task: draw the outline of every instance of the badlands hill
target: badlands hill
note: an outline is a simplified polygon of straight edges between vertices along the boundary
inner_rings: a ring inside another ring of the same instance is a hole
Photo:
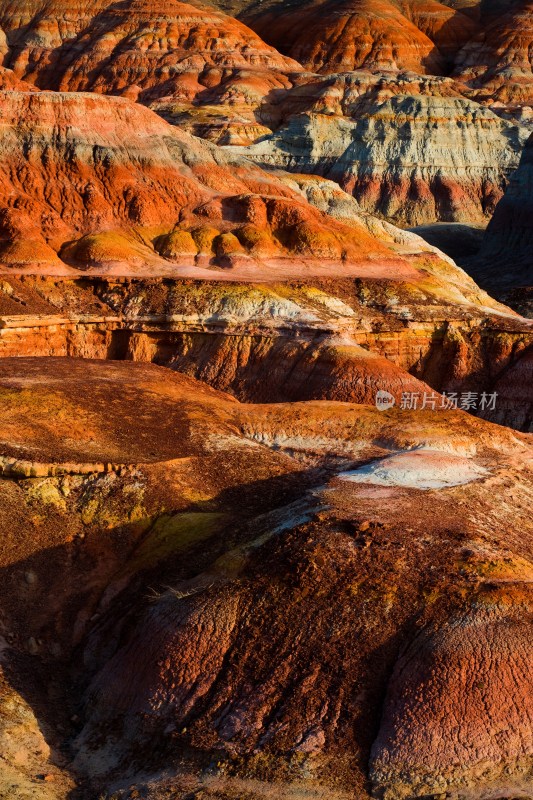
[[[480,250],[473,258],[465,260],[469,270],[482,284],[500,297],[512,297],[512,290],[515,290],[513,302],[519,305],[523,302],[527,303],[526,293],[533,284],[533,259],[531,253],[532,238],[533,180],[533,138],[530,138],[525,147],[519,167],[513,175],[508,188],[497,207],[483,238]]]
[[[0,360],[3,547],[1,597],[4,628],[1,791],[16,787],[17,796],[63,800],[76,784],[79,796],[249,798],[273,794],[277,797],[420,797],[439,792],[527,796],[531,767],[531,524],[531,439],[456,411],[387,411],[344,403],[244,404],[191,379],[151,365],[83,360],[14,358]],[[494,505],[494,496],[506,494],[506,502]]]
[[[281,123],[277,130],[254,144],[237,150],[260,164],[305,173],[317,173],[337,182],[344,190],[355,197],[362,208],[371,213],[377,213],[401,225],[418,225],[437,220],[486,224],[502,196],[510,175],[517,166],[521,150],[528,136],[528,131],[502,118],[486,107],[465,98],[448,78],[425,78],[409,73],[401,73],[393,78],[387,73],[370,73],[361,71],[313,79],[289,91],[282,105]]]
[[[533,323],[494,299],[445,254],[404,228],[441,221],[488,226],[480,256],[468,266],[500,298],[529,284],[531,144],[528,125],[530,3],[493,0],[292,0],[221,0],[208,7],[174,0],[0,0],[0,799],[11,800],[502,800],[533,798],[532,575]],[[525,292],[515,307],[528,311]]]
[[[422,280],[418,267],[446,273],[455,270],[443,256],[416,238],[373,220],[358,210],[334,184],[293,180],[285,175],[265,172],[249,160],[210,145],[172,126],[151,111],[128,100],[81,93],[27,92],[7,91],[2,94],[2,128],[0,262],[9,270],[73,275],[76,269],[102,274],[166,274],[178,277],[193,277],[268,280],[286,276],[316,275],[349,276]],[[466,276],[457,269],[458,282],[468,284]]]
[[[310,70],[327,73],[349,71],[363,67],[373,69],[407,69],[422,74],[443,74],[448,71],[457,53],[476,34],[476,22],[461,9],[453,8],[434,0],[325,0],[308,4],[271,5],[264,10],[261,4],[246,11],[241,17],[267,41],[273,44],[282,52],[289,54]]]
[[[232,157],[166,123],[152,112],[125,99],[98,97],[91,94],[7,91],[2,96],[2,207],[0,260],[6,267],[68,274],[75,267],[126,272],[155,269],[179,275],[221,275],[224,268],[235,268],[231,274],[252,276],[259,263],[265,267],[260,277],[269,277],[269,270],[296,274],[306,264],[327,273],[331,267],[347,274],[363,261],[370,273],[383,271],[379,258],[401,273],[413,274],[410,265],[365,228],[363,221],[342,222],[325,215],[280,180],[243,159]]]
[[[219,144],[245,147],[257,143],[248,153],[259,163],[329,177],[357,198],[364,209],[409,226],[445,221],[487,224],[515,168],[531,124],[527,90],[528,80],[527,8],[518,3],[505,10],[493,4],[444,3],[415,0],[365,0],[283,5],[264,4],[223,10],[241,13],[242,22],[220,10],[176,1],[137,0],[133,3],[72,4],[66,0],[26,0],[24,4],[0,1],[0,25],[4,68],[12,70],[9,81],[20,80],[45,90],[84,91],[123,96],[148,106],[177,127]]]

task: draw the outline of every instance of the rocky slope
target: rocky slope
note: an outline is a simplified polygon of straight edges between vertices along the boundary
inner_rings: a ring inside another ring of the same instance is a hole
[[[487,229],[479,252],[475,257],[465,260],[469,272],[475,276],[478,281],[501,297],[508,297],[514,288],[519,287],[525,290],[533,284],[533,259],[531,255],[531,247],[533,240],[532,214],[533,192],[533,137],[529,137],[519,167],[513,175],[506,193],[498,205]],[[515,304],[520,305],[522,295],[518,294],[514,297]]]
[[[481,28],[468,44],[461,50],[456,59],[455,74],[473,96],[483,100],[490,98],[517,112],[523,106],[530,106],[533,102],[533,76],[530,52],[533,38],[533,6],[530,0],[512,0],[508,3],[487,2],[482,4],[483,14],[483,24]]]
[[[444,74],[455,54],[477,30],[474,21],[461,11],[434,0],[345,0],[326,0],[306,5],[298,4],[285,7],[281,4],[255,10],[253,6],[243,17],[263,38],[313,71],[329,73],[347,71],[363,67],[373,69],[407,69],[423,74]]]
[[[500,201],[527,134],[509,119],[528,117],[527,4],[494,0],[321,0],[306,2],[215,0],[211,6],[152,0],[0,0],[0,799],[17,800],[470,800],[533,798],[531,643],[533,554],[533,324],[490,297],[451,259],[414,233],[394,227],[443,221],[483,224],[496,208],[475,268],[504,291],[527,276],[530,143],[508,191]],[[525,292],[516,307],[528,311]]]
[[[61,798],[73,777],[86,796],[147,797],[198,794],[208,798],[275,797],[419,797],[423,793],[526,794],[532,757],[526,729],[531,677],[528,665],[531,564],[531,439],[456,411],[385,411],[339,403],[245,405],[184,376],[150,365],[59,359],[0,359],[2,458],[11,467],[0,484],[5,535],[2,551],[1,608],[6,641],[2,656],[9,692],[23,693],[52,751],[43,748],[38,761],[17,762],[13,781],[46,797]],[[425,719],[433,725],[455,697],[465,726],[441,725],[434,739],[428,739]],[[0,713],[0,735],[22,735]],[[46,700],[35,674],[52,675]],[[514,704],[494,701],[511,687],[521,713]],[[406,760],[395,741],[410,742]],[[494,494],[506,495],[495,507]]]
[[[441,221],[479,223],[489,219],[507,184],[509,172],[516,167],[530,121],[524,99],[518,111],[503,103],[497,92],[474,89],[475,80],[457,60],[473,58],[481,75],[488,70],[475,39],[495,26],[504,31],[512,24],[485,10],[479,20],[456,5],[412,0],[360,0],[356,2],[297,5],[281,10],[275,6],[250,7],[243,16],[271,42],[280,28],[284,53],[295,52],[305,66],[275,50],[243,23],[216,10],[170,0],[162,6],[147,0],[86,6],[59,0],[43,5],[36,0],[22,4],[0,3],[0,28],[5,31],[3,66],[13,69],[13,76],[48,90],[86,91],[123,96],[148,106],[174,125],[216,143],[247,148],[260,162],[330,177],[359,199],[364,209],[409,226]],[[454,79],[424,79],[419,73],[449,74],[454,63]],[[302,52],[282,37],[297,37],[305,32]],[[335,74],[321,79],[304,69]],[[515,64],[514,46],[503,48]],[[503,55],[494,58],[506,75]]]
[[[522,147],[528,136],[527,130],[502,119],[491,111],[460,96],[451,81],[446,79],[423,79],[411,74],[401,74],[393,79],[388,75],[357,72],[311,81],[289,92],[281,108],[286,110],[286,122],[272,134],[246,149],[246,154],[262,165],[281,167],[297,172],[321,174],[337,182],[343,189],[354,196],[365,211],[380,214],[402,225],[418,225],[437,220],[476,223],[489,220],[507,184],[509,174],[517,166]]]
[[[45,4],[34,0],[23,5],[6,2],[0,4],[0,28],[4,29],[7,41],[4,65],[12,68],[16,75],[44,89],[71,91],[88,91],[125,96],[156,108],[168,118],[182,125],[186,120],[193,131],[214,136],[225,141],[245,143],[268,131],[269,97],[291,87],[301,71],[300,65],[276,52],[243,24],[212,9],[171,0],[162,4],[144,0],[128,3],[74,4],[60,0]]]
[[[220,277],[224,271],[239,279],[317,271],[336,274],[414,275],[413,267],[369,230],[365,220],[337,221],[317,210],[284,182],[243,160],[179,131],[148,110],[127,100],[77,93],[35,93],[5,92],[2,96],[2,187],[0,201],[2,205],[0,261],[5,268],[69,275],[76,268],[124,274],[152,273],[202,277]]]
[[[475,294],[466,280],[460,291],[426,272],[423,284],[374,280],[302,280],[254,284],[234,282],[84,277],[83,281],[26,276],[22,278],[5,277],[0,284],[0,356],[75,356],[154,362],[198,378],[247,402],[282,402],[312,399],[358,402],[374,406],[378,390],[389,392],[400,405],[404,395],[415,394],[417,406],[424,404],[424,395],[433,396],[433,404],[443,402],[432,391],[456,392],[458,403],[466,392],[475,392],[476,402],[466,408],[478,414],[481,394],[495,391],[495,384],[503,395],[513,391],[513,369],[519,370],[533,342],[532,324],[502,308],[483,306],[483,294]],[[506,424],[529,431],[530,384],[525,380],[523,390],[506,417]],[[450,272],[450,281],[461,277],[454,267]]]
[[[248,400],[264,399],[260,386],[270,386],[270,399],[289,400],[320,398],[373,403],[379,387],[391,392],[398,402],[405,391],[424,392],[418,380],[438,390],[487,390],[505,367],[516,361],[529,341],[529,326],[482,292],[455,264],[418,238],[361,212],[354,200],[326,180],[266,173],[248,161],[187,135],[130,100],[78,93],[24,92],[4,92],[3,124],[4,182],[0,260],[6,280],[1,284],[5,313],[0,339],[3,354],[63,354],[131,358],[169,364]],[[6,276],[37,274],[69,277],[69,281],[16,283]],[[75,279],[81,275],[111,276],[110,283],[94,281],[81,292]],[[201,288],[181,289],[187,279],[210,281]],[[477,325],[487,332],[476,340],[471,337]],[[283,282],[304,280],[290,289]],[[157,281],[131,281],[132,276]]]

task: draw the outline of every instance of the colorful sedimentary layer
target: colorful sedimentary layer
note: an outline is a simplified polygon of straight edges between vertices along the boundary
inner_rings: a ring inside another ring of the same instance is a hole
[[[531,303],[531,140],[509,185],[531,126],[529,36],[533,8],[523,0],[291,0],[212,0],[209,7],[169,0],[0,0],[0,798],[11,800],[488,800],[532,798],[533,324],[483,291],[488,286],[526,315]],[[428,240],[447,245],[457,232],[454,247],[468,273]],[[465,246],[472,248],[494,211],[479,254],[465,261]]]
[[[467,43],[457,56],[454,73],[470,94],[482,101],[491,100],[511,109],[522,106],[531,106],[533,102],[533,75],[530,52],[533,39],[533,4],[528,0],[512,0],[508,3],[486,2],[481,5],[483,12],[482,25],[475,36]]]
[[[42,741],[29,761],[15,761],[10,774],[20,786],[43,780],[42,797],[65,798],[69,769],[87,796],[143,794],[149,798],[201,790],[206,798],[232,798],[267,791],[281,798],[319,792],[335,797],[418,797],[421,793],[522,791],[531,769],[531,750],[526,729],[531,692],[529,664],[532,494],[530,438],[456,411],[384,411],[348,403],[243,404],[192,379],[153,365],[70,359],[0,359],[2,458],[11,468],[0,483],[3,530],[1,602],[7,641],[2,657],[8,674],[24,685],[24,662],[41,663],[54,703],[38,705],[39,687],[24,687],[48,741],[58,748],[68,739],[70,756],[59,771]],[[14,731],[14,715],[0,714],[0,735],[30,735],[33,718],[21,709],[26,721]],[[461,728],[444,711],[452,702],[461,710]],[[78,691],[71,693],[64,668],[70,663]],[[494,505],[494,496],[504,494],[507,502]],[[512,688],[513,702],[500,702]]]
[[[10,3],[0,4],[0,28],[4,28],[8,43],[3,61],[20,77],[42,88],[67,91],[88,91],[125,96],[156,108],[165,116],[182,125],[187,120],[191,129],[198,133],[212,127],[220,140],[244,144],[269,131],[256,117],[257,108],[264,106],[263,117],[269,119],[267,96],[291,87],[301,69],[300,65],[274,50],[243,24],[216,11],[172,0],[163,4],[145,0],[138,0],[134,3],[101,3],[97,6],[56,1],[52,4],[30,3],[15,7]]]
[[[510,173],[517,165],[527,131],[501,118],[488,109],[460,96],[449,79],[423,79],[406,73],[394,79],[384,75],[359,72],[319,79],[291,90],[285,103],[287,121],[273,133],[247,148],[246,153],[258,163],[304,173],[317,173],[335,181],[347,192],[354,195],[363,210],[382,215],[402,225],[418,225],[437,220],[476,223],[488,220],[503,194]]]
[[[297,276],[302,269],[338,275],[358,272],[363,263],[368,274],[414,275],[413,267],[368,230],[364,221],[337,221],[316,209],[284,182],[252,165],[248,160],[232,156],[173,127],[152,112],[128,100],[79,93],[5,92],[2,96],[2,158],[0,169],[3,174],[0,259],[5,268],[69,275],[76,268],[128,274],[154,272],[194,277],[210,277],[225,270],[234,278],[262,278],[272,274]]]
[[[299,4],[285,8],[279,5],[257,10],[252,7],[242,18],[266,40],[313,71],[327,73],[349,71],[363,67],[371,69],[408,69],[419,73],[443,74],[450,60],[475,32],[475,24],[470,17],[435,0],[421,2],[414,0],[327,0],[306,6]]]

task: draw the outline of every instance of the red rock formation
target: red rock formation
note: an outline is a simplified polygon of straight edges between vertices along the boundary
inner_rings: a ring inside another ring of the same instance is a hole
[[[36,91],[35,87],[18,78],[13,71],[0,66],[0,91],[10,91],[14,90],[19,91]]]
[[[455,412],[382,412],[346,404],[316,403],[244,406],[179,375],[142,365],[13,360],[1,363],[3,429],[9,431],[8,452],[22,450],[33,460],[111,456],[134,462],[144,447],[153,448],[150,461],[83,482],[66,497],[72,525],[82,512],[89,552],[103,558],[114,514],[122,521],[134,501],[158,521],[141,529],[122,524],[129,552],[96,612],[84,657],[92,678],[76,762],[79,770],[104,770],[132,785],[132,752],[141,753],[155,797],[162,767],[167,786],[179,791],[182,770],[201,772],[203,754],[217,752],[216,782],[227,772],[238,783],[244,777],[277,782],[277,796],[285,797],[288,763],[292,788],[319,785],[365,797],[364,771],[380,715],[383,689],[393,673],[389,710],[399,737],[412,735],[409,760],[432,768],[431,783],[453,791],[458,773],[467,788],[493,789],[497,776],[507,774],[514,788],[530,755],[524,736],[524,718],[511,706],[494,701],[512,671],[523,697],[529,689],[524,651],[530,625],[520,587],[530,577],[528,507],[531,478],[526,466],[530,439]],[[441,725],[437,747],[400,708],[412,701],[431,725],[466,683],[474,687],[464,731],[449,723]],[[402,774],[381,768],[376,754],[372,774],[376,791],[395,798],[422,786],[416,769]],[[335,477],[309,472],[313,493],[301,492],[305,475],[294,454],[313,464],[333,455],[352,462],[350,471]],[[480,773],[476,759],[467,759],[459,770],[446,767],[455,752],[474,751],[471,732],[482,731],[490,772]],[[58,404],[71,404],[86,441],[61,443],[66,420],[57,421]],[[424,457],[433,477],[433,489],[409,488],[406,478],[419,479],[413,453]],[[372,463],[393,462],[397,465],[388,469],[386,485],[354,479]],[[512,464],[514,495],[495,509],[491,498],[508,483]],[[485,517],[470,514],[490,508],[499,534],[483,534]],[[502,745],[483,730],[489,723],[507,731]],[[34,399],[37,411],[28,428],[23,407]],[[119,556],[115,554],[104,575],[93,570],[90,577],[101,585]],[[387,715],[374,754],[385,751]],[[185,748],[197,751],[196,767],[183,762]],[[407,644],[414,658],[396,660],[400,649]],[[112,419],[106,411],[111,391],[117,413]],[[190,502],[200,475],[202,500]],[[231,797],[231,783],[218,788],[220,797]],[[61,478],[48,478],[48,497]],[[157,588],[149,600],[138,586]],[[35,559],[39,583],[45,562]],[[70,601],[81,588],[68,585]]]
[[[530,53],[533,36],[533,3],[529,0],[513,0],[509,3],[485,3],[481,5],[484,12],[481,30],[465,46],[457,56],[455,73],[460,81],[464,84],[473,96],[481,101],[496,100],[505,104],[520,105],[533,103],[533,76]]]
[[[334,402],[245,405],[198,382],[155,366],[78,359],[0,359],[0,413],[3,433],[0,520],[4,535],[0,557],[2,614],[10,636],[9,672],[31,654],[54,671],[75,652],[76,691],[67,679],[51,683],[67,719],[76,711],[82,729],[75,746],[77,775],[92,793],[110,791],[114,781],[156,798],[160,789],[183,795],[185,780],[202,786],[204,766],[217,754],[206,795],[228,800],[254,779],[283,799],[297,787],[366,795],[366,768],[381,714],[384,691],[393,674],[384,724],[376,745],[371,776],[376,794],[412,796],[423,785],[493,791],[503,775],[517,791],[521,772],[531,765],[524,719],[512,703],[496,703],[514,675],[515,694],[528,709],[527,645],[530,622],[525,614],[531,570],[529,438],[455,411],[390,411]],[[431,726],[467,684],[473,690],[462,729],[444,719],[432,741],[401,708],[413,708]],[[20,668],[15,677],[35,708],[47,737],[53,715],[36,686]],[[412,769],[399,773],[399,759],[385,763],[389,736],[413,743],[407,753]],[[133,755],[142,759],[146,779],[133,774]],[[459,768],[450,764],[456,752],[470,754]],[[479,770],[476,747],[486,755],[485,771]],[[505,503],[493,503],[513,480]],[[89,703],[79,708],[80,685]],[[8,723],[0,714],[0,737]],[[38,758],[48,772],[46,751]],[[24,732],[11,729],[16,742]]]
[[[205,106],[216,119],[212,123],[220,126],[225,114],[224,133],[229,140],[245,143],[265,132],[256,118],[256,111],[264,104],[263,116],[268,120],[268,95],[277,93],[292,86],[290,75],[301,71],[300,65],[278,53],[243,24],[216,11],[172,0],[161,5],[150,0],[137,0],[133,3],[120,2],[78,6],[59,0],[51,4],[31,3],[15,7],[7,1],[0,5],[0,21],[9,37],[5,61],[20,76],[44,89],[80,90],[122,95],[146,104],[154,104],[160,112],[176,122],[190,115],[192,128],[201,130],[202,115],[197,106]]]
[[[528,132],[502,119],[490,110],[462,97],[451,80],[419,77],[410,73],[390,75],[362,71],[310,80],[290,91],[280,105],[280,118],[285,122],[275,132],[247,148],[237,149],[262,165],[279,167],[300,173],[316,173],[337,181],[344,190],[353,195],[364,210],[382,215],[398,224],[411,226],[439,220],[481,223],[490,217],[506,186],[509,174],[517,165]]]
[[[531,634],[531,607],[518,592],[514,603],[507,597],[489,599],[437,630],[423,632],[410,646],[398,662],[392,675],[379,736],[374,745],[371,776],[378,789],[377,796],[386,800],[439,793],[446,786],[456,792],[485,793],[520,796],[530,785],[533,750],[533,698],[531,680],[533,653]]]
[[[476,26],[468,16],[435,0],[424,2],[413,0],[327,0],[307,7],[281,9],[277,7],[267,8],[265,12],[252,10],[243,17],[263,38],[310,69],[321,72],[341,72],[359,68],[406,69],[421,73],[444,74],[447,63],[474,32]]]
[[[325,274],[349,272],[351,263],[366,261],[368,274],[415,277],[414,269],[368,231],[363,223],[337,222],[314,208],[282,182],[253,166],[250,162],[230,156],[172,127],[152,112],[126,100],[78,94],[26,93],[8,92],[2,96],[3,111],[2,170],[4,176],[0,228],[0,260],[5,266],[68,273],[64,262],[83,269],[94,267],[105,270],[174,272],[181,266],[183,275],[209,275],[207,267],[236,267],[236,277],[267,277],[269,268],[294,275],[311,266]]]

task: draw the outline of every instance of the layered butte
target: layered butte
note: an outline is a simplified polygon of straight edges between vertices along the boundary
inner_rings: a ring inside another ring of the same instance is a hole
[[[313,172],[330,178],[355,197],[363,209],[386,217],[404,225],[416,225],[436,220],[477,223],[489,220],[507,184],[508,177],[517,164],[528,131],[504,120],[488,109],[462,97],[448,79],[425,79],[406,73],[392,79],[390,75],[356,72],[311,81],[289,92],[284,105],[286,120],[277,130],[246,149],[246,155],[263,165],[275,166],[297,172]]]

